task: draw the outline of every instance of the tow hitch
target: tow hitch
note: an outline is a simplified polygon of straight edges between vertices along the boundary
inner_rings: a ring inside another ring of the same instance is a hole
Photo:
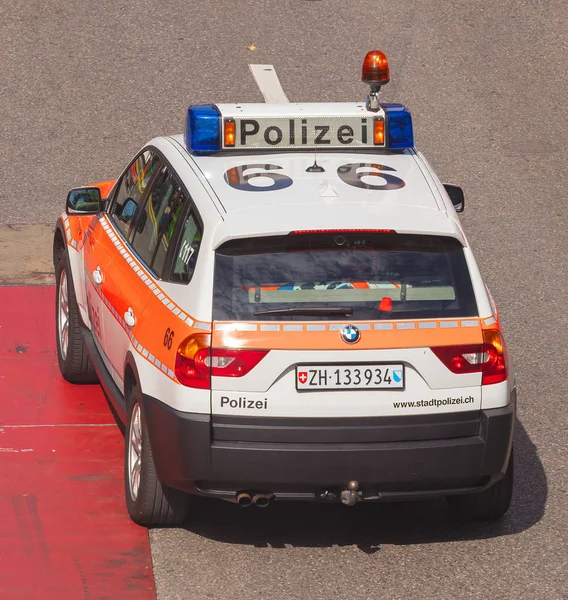
[[[354,480],[348,483],[347,488],[342,490],[340,494],[340,498],[342,503],[346,505],[351,506],[355,505],[361,498],[361,493],[359,490],[359,483]]]

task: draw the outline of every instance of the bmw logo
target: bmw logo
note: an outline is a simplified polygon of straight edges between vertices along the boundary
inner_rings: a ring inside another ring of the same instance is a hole
[[[356,326],[348,325],[341,330],[341,336],[344,342],[349,344],[353,344],[358,342],[361,336],[360,330]]]

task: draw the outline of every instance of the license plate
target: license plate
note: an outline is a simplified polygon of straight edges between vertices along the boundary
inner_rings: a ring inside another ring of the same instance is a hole
[[[333,365],[328,366],[300,365],[296,367],[296,390],[339,389],[404,389],[405,383],[404,364],[363,364],[361,365]]]

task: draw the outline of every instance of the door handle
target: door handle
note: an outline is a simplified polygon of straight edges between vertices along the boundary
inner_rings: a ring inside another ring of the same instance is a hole
[[[102,284],[103,278],[102,273],[99,266],[93,271],[92,275],[94,283],[98,285]]]
[[[128,327],[132,327],[136,324],[136,319],[134,315],[133,310],[130,306],[127,311],[124,314],[124,320]]]

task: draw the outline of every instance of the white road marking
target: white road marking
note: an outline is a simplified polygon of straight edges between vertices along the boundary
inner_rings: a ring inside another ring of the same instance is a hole
[[[266,103],[277,104],[290,103],[282,87],[273,65],[249,64],[249,68]]]

